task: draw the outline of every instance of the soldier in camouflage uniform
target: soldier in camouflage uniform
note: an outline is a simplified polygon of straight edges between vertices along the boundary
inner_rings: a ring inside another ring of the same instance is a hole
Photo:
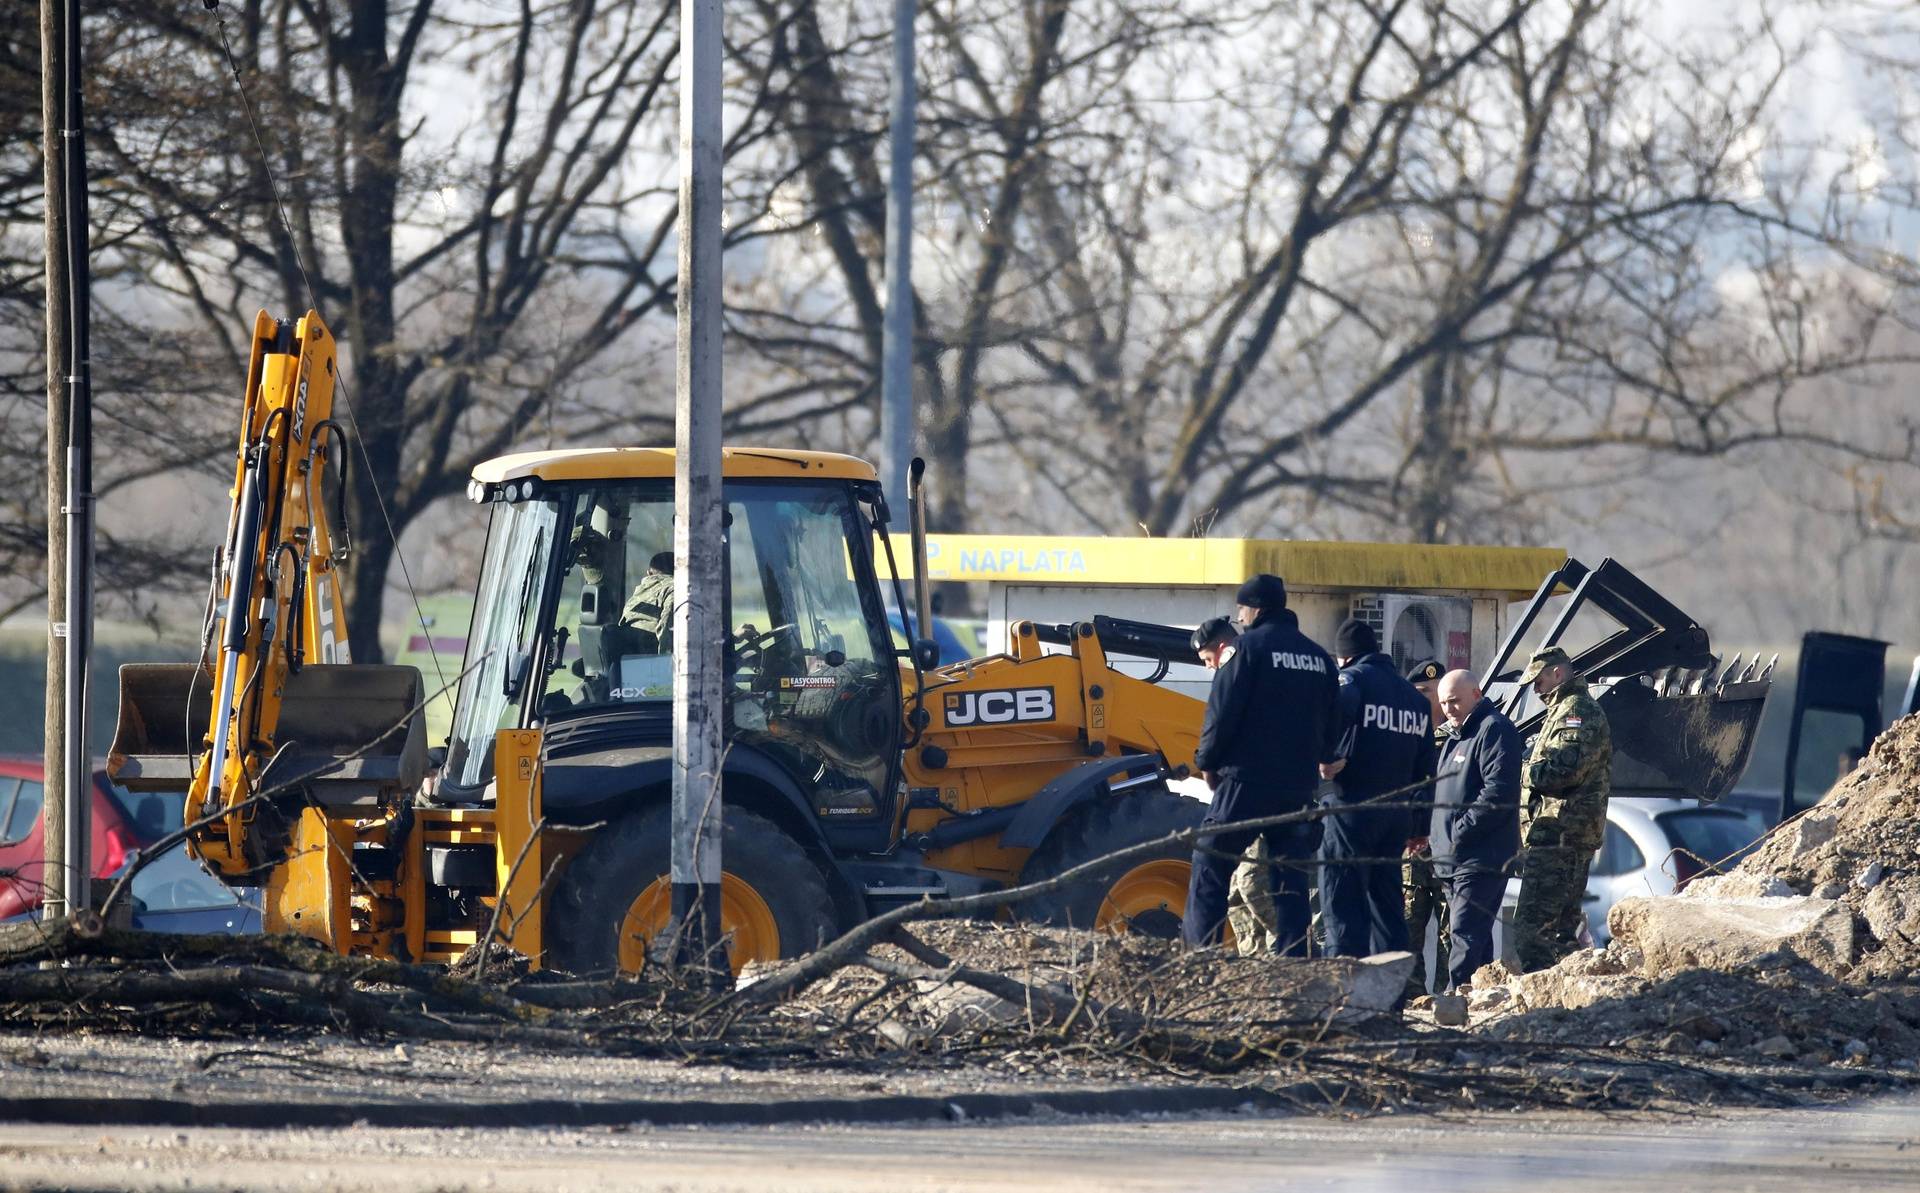
[[[1436,970],[1443,973],[1451,949],[1445,884],[1434,873],[1431,851],[1426,838],[1429,812],[1416,810],[1416,821],[1403,862],[1403,897],[1409,944],[1416,964],[1408,980],[1406,997],[1417,997],[1429,993],[1425,956],[1425,944],[1429,923],[1437,926]],[[1437,691],[1443,671],[1437,662],[1425,659],[1409,669],[1406,677],[1429,701],[1433,708],[1432,731],[1436,748],[1442,747],[1448,738],[1447,720],[1439,708]],[[1420,802],[1430,804],[1430,790],[1415,798]]]
[[[1235,870],[1230,880],[1227,916],[1237,954],[1244,957],[1272,955],[1278,951],[1277,916],[1271,887],[1268,847],[1264,837],[1257,837],[1245,854],[1245,859]]]
[[[1521,681],[1532,684],[1546,707],[1546,715],[1534,739],[1523,771],[1521,885],[1513,922],[1517,957],[1525,973],[1548,967],[1575,950],[1589,866],[1603,839],[1610,786],[1612,747],[1607,719],[1562,649],[1553,646],[1534,653]]]

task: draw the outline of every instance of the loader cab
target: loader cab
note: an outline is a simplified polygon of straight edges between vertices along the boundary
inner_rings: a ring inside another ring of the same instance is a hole
[[[548,759],[591,768],[600,787],[620,786],[619,770],[660,774],[672,736],[673,610],[679,591],[672,574],[673,452],[654,448],[528,453],[477,468],[469,495],[491,507],[490,526],[440,789],[453,802],[482,802],[492,778],[494,736],[500,729],[540,725]],[[724,577],[726,734],[729,746],[777,769],[824,817],[881,829],[890,821],[902,723],[900,672],[875,577],[871,548],[879,488],[870,466],[849,457],[818,453],[730,450],[725,455]]]

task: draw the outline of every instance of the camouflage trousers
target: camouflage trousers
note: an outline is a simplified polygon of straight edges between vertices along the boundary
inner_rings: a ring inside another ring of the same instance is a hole
[[[1278,943],[1277,934],[1278,921],[1269,880],[1268,847],[1264,837],[1256,837],[1242,861],[1236,868],[1230,879],[1227,916],[1236,951],[1241,956],[1265,955],[1274,951]]]
[[[1523,973],[1548,968],[1578,949],[1577,934],[1584,915],[1582,903],[1593,854],[1593,848],[1543,845],[1524,848],[1520,864],[1521,885],[1512,923],[1516,955]]]
[[[1425,953],[1428,924],[1437,924],[1436,972],[1444,974],[1450,951],[1451,937],[1445,884],[1434,873],[1430,852],[1408,853],[1403,862],[1403,899],[1410,948],[1415,955],[1415,965],[1408,982],[1408,994],[1414,996],[1429,993]]]

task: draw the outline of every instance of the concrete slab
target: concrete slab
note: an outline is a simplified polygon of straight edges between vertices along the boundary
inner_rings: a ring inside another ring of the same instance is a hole
[[[1608,923],[1614,939],[1640,950],[1643,976],[1653,978],[1692,968],[1734,970],[1785,954],[1800,958],[1829,974],[1842,975],[1855,961],[1856,935],[1853,913],[1840,902],[1808,896],[1741,898],[1682,897],[1624,898],[1611,909]]]

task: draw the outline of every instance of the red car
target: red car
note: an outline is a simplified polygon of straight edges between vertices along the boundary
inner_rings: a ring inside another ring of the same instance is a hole
[[[35,910],[40,906],[44,863],[43,762],[38,757],[0,758],[0,921]],[[103,772],[95,771],[92,777],[91,863],[94,877],[106,877],[118,872],[141,839]]]

